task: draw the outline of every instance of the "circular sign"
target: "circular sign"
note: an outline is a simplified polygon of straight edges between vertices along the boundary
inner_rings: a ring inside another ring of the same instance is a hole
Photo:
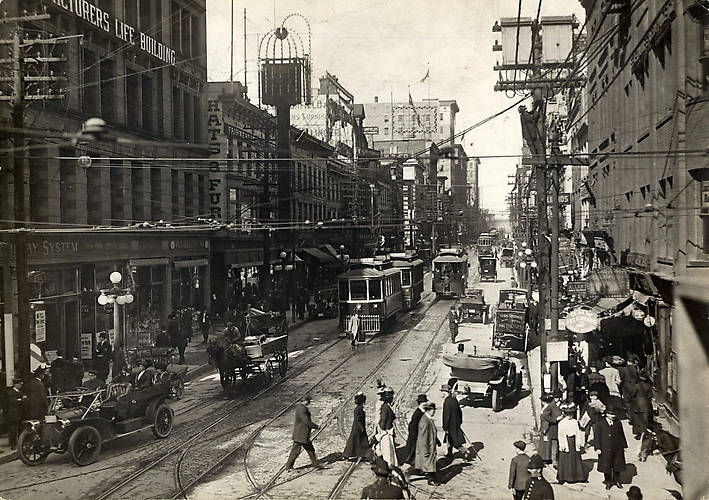
[[[648,316],[645,317],[643,321],[644,325],[649,328],[653,327],[656,323],[656,321],[654,317],[648,315]]]
[[[586,309],[576,308],[568,313],[565,319],[565,323],[566,329],[574,333],[588,333],[598,328],[599,323],[597,314],[594,312]]]
[[[79,156],[77,160],[77,164],[79,167],[83,167],[87,168],[91,166],[92,165],[92,161],[91,157],[86,155],[81,155],[83,156]]]

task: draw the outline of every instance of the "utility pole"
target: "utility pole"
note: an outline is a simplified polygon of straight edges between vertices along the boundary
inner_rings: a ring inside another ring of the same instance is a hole
[[[552,203],[554,211],[552,226],[551,243],[547,239],[549,231],[549,222],[547,216],[547,190],[549,169],[546,146],[547,140],[546,108],[547,96],[554,92],[554,87],[583,85],[584,77],[552,78],[543,76],[559,69],[572,69],[578,62],[572,60],[556,61],[544,58],[541,31],[544,23],[568,26],[569,39],[560,41],[568,44],[571,51],[573,44],[573,30],[577,25],[575,18],[571,16],[563,18],[549,18],[540,20],[520,19],[504,19],[494,25],[493,32],[517,31],[509,37],[503,35],[503,39],[515,39],[517,46],[505,49],[496,41],[492,51],[503,51],[503,64],[498,63],[494,69],[500,72],[500,79],[495,86],[495,91],[517,91],[530,90],[533,101],[531,112],[524,105],[519,108],[523,137],[532,154],[532,158],[523,158],[523,164],[533,166],[535,187],[537,198],[537,225],[538,285],[539,295],[536,328],[540,336],[540,351],[541,373],[546,373],[547,349],[546,314],[550,310],[552,334],[556,339],[558,334],[558,171],[555,167],[552,173]],[[531,39],[530,62],[519,60],[519,46],[522,37],[530,35]],[[522,81],[507,81],[502,79],[502,72],[513,70],[515,75],[528,71],[532,77]],[[542,375],[542,389],[553,390],[555,382],[552,374],[551,387],[544,384],[544,375]],[[528,241],[531,247],[531,237]]]
[[[550,144],[552,156],[554,159],[551,164],[551,211],[552,215],[551,226],[551,258],[550,262],[551,272],[550,279],[551,283],[550,290],[550,331],[551,338],[555,341],[560,341],[559,334],[559,242],[560,220],[559,194],[560,186],[560,178],[559,171],[562,166],[555,162],[560,153],[558,124],[554,124],[554,128],[550,133]]]
[[[18,353],[17,375],[21,376],[28,383],[30,378],[30,333],[27,237],[24,227],[27,218],[25,184],[25,170],[24,101],[28,99],[61,98],[61,95],[25,95],[24,57],[23,48],[37,44],[58,42],[54,39],[23,40],[22,22],[29,21],[46,20],[50,18],[45,9],[43,14],[35,14],[12,18],[6,17],[0,19],[0,24],[17,24],[11,40],[4,40],[0,43],[12,44],[12,53],[10,59],[12,66],[12,77],[3,77],[3,81],[12,81],[12,96],[0,96],[0,100],[11,100],[11,115],[13,146],[12,158],[13,176],[14,227],[17,231],[13,233],[14,250],[8,250],[5,269],[4,298],[5,307],[11,310],[11,315],[6,313],[3,318],[6,323],[4,330],[5,334],[17,339]],[[14,358],[14,343],[7,338],[5,344],[8,348],[5,353],[5,358]],[[61,77],[47,76],[32,77],[36,81],[45,82],[58,81]],[[53,62],[48,58],[37,57],[31,59],[35,62]],[[9,188],[1,195],[9,197]],[[6,374],[8,384],[11,373]]]

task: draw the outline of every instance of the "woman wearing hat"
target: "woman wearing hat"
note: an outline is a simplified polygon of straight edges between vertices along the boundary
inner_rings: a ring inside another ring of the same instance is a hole
[[[439,485],[436,475],[437,471],[437,458],[436,449],[439,442],[437,436],[437,432],[434,417],[436,405],[429,402],[424,405],[424,413],[419,424],[415,460],[415,467],[425,473],[428,479],[428,485]]]
[[[357,458],[368,459],[370,455],[370,451],[369,442],[366,430],[366,418],[365,411],[363,406],[366,401],[366,396],[360,392],[354,396],[354,401],[355,405],[351,432],[347,441],[343,454],[345,458],[353,460]]]
[[[408,434],[403,456],[405,457],[404,462],[413,466],[415,461],[417,437],[418,437],[418,427],[421,419],[424,413],[424,407],[428,401],[426,394],[420,394],[417,398],[417,402],[418,406],[412,415],[408,425]]]
[[[390,478],[391,471],[386,462],[378,457],[372,467],[372,470],[376,477],[375,481],[371,484],[363,488],[361,496],[362,499],[404,499],[405,497],[402,488],[391,483]]]
[[[375,452],[385,460],[390,467],[398,467],[398,462],[394,440],[394,421],[396,417],[391,405],[393,401],[393,389],[388,387],[384,387],[380,396],[382,404],[380,408],[379,417],[376,433],[376,441]]]
[[[576,413],[575,405],[571,404],[562,407],[564,416],[558,425],[559,455],[557,477],[559,484],[581,482],[586,482],[581,454],[584,443],[584,434],[580,427],[578,422],[575,417]]]
[[[629,398],[630,400],[630,406],[632,428],[635,439],[640,439],[641,435],[645,432],[652,422],[653,411],[652,406],[652,385],[646,372],[642,371],[638,373],[638,380],[633,388]]]

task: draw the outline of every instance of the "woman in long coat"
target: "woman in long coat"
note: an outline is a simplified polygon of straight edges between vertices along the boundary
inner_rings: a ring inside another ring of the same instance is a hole
[[[572,404],[564,408],[564,418],[559,422],[558,427],[559,453],[557,479],[559,484],[581,482],[586,482],[586,476],[584,472],[581,451],[584,445],[584,434],[580,427],[578,422],[575,417],[576,409]]]
[[[632,416],[631,420],[633,432],[635,439],[640,439],[641,435],[645,432],[651,423],[653,414],[652,403],[652,386],[646,373],[641,371],[638,376],[638,381],[632,390],[630,397],[630,406],[629,411]]]
[[[368,459],[370,454],[370,450],[368,438],[366,430],[366,417],[364,409],[364,404],[366,401],[366,396],[360,392],[354,396],[355,405],[352,428],[343,453],[344,458],[353,459],[359,458],[364,459]]]
[[[424,407],[425,411],[420,421],[418,431],[415,460],[415,468],[424,472],[428,476],[428,485],[439,485],[436,475],[437,471],[437,455],[436,451],[438,442],[437,433],[434,417],[436,407],[434,403],[427,403]]]

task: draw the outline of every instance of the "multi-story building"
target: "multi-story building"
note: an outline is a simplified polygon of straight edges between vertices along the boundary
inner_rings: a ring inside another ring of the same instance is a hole
[[[669,421],[674,423],[678,414],[677,373],[678,355],[672,332],[672,287],[678,276],[686,274],[709,279],[709,224],[701,206],[702,194],[706,198],[708,174],[706,159],[686,151],[705,150],[709,137],[709,107],[707,99],[707,29],[709,22],[705,7],[694,1],[615,2],[609,12],[603,3],[583,1],[588,19],[589,33],[611,29],[614,35],[589,59],[587,88],[588,102],[588,150],[592,155],[586,185],[591,195],[589,229],[608,232],[614,243],[614,261],[628,267],[631,289],[650,297],[641,307],[657,322],[648,329],[655,339],[647,363],[656,387],[655,396]]]
[[[378,150],[387,155],[409,155],[426,150],[432,141],[441,146],[445,142],[454,143],[456,114],[460,110],[455,100],[428,99],[423,101],[395,102],[380,102],[376,96],[374,103],[364,103],[366,117],[365,121],[367,136],[373,148]]]
[[[471,187],[467,182],[468,157],[462,145],[458,144],[449,144],[440,148],[440,157],[437,164],[437,170],[438,186],[437,191],[441,204],[441,211],[440,215],[443,219],[439,236],[439,243],[452,245],[461,243],[460,239],[462,235],[470,194]]]
[[[45,76],[43,83],[26,78],[23,87],[26,97],[23,120],[31,157],[19,161],[24,172],[24,200],[15,199],[16,187],[3,168],[0,220],[11,221],[25,208],[25,219],[17,224],[32,229],[28,234],[30,339],[46,351],[62,350],[65,355],[91,359],[92,341],[100,331],[114,332],[112,311],[96,303],[100,289],[111,288],[109,276],[113,270],[122,272],[122,285],[132,288],[136,300],[125,310],[130,344],[143,341],[164,327],[171,308],[179,306],[209,307],[209,241],[204,229],[192,228],[209,213],[209,173],[197,159],[204,156],[206,140],[206,21],[204,0],[67,2],[11,0],[2,3],[9,18],[47,11],[47,18],[22,22],[21,28],[33,39],[51,39],[22,49],[22,54],[13,53],[11,44],[0,47],[4,61],[22,55],[23,76]],[[3,238],[3,311],[17,313],[18,304],[14,302],[12,270],[14,240],[7,233]],[[71,138],[88,118],[98,117],[106,121],[108,132],[104,141],[73,144]],[[6,22],[0,26],[3,40],[11,39],[19,24]],[[2,95],[12,97],[19,89],[3,82]],[[10,123],[9,106],[0,110],[0,121]],[[12,65],[4,65],[4,75],[10,77]],[[3,149],[7,152],[8,140],[2,138]],[[65,37],[62,41],[52,42],[54,36]]]

